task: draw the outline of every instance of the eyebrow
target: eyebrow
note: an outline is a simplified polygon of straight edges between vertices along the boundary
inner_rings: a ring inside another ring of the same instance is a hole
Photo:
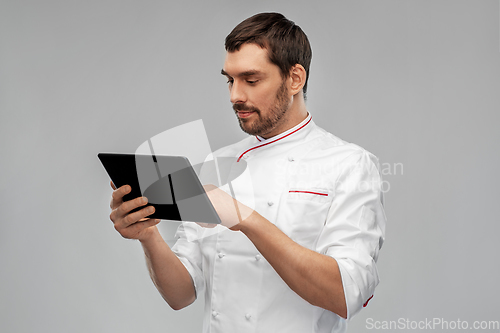
[[[257,70],[247,70],[249,71],[242,72],[236,75],[236,76],[241,77],[246,77],[261,74],[261,72]],[[221,71],[221,74],[227,76],[227,77],[231,77],[223,68]]]

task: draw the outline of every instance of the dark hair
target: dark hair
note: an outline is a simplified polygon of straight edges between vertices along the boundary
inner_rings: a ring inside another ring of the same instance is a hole
[[[248,43],[253,43],[258,45],[268,51],[269,60],[280,68],[281,73],[284,78],[289,76],[289,71],[295,64],[299,64],[303,66],[306,72],[306,79],[303,90],[305,96],[307,89],[307,84],[309,76],[309,69],[312,56],[312,51],[307,37],[300,27],[293,22],[285,18],[282,14],[276,13],[259,13],[243,21],[234,28],[225,40],[225,51],[232,52],[238,51],[243,44]]]

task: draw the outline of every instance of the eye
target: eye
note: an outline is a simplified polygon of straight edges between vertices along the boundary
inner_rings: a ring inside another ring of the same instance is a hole
[[[246,82],[250,84],[254,84],[258,82],[258,80],[247,80]]]
[[[228,79],[227,84],[228,84],[232,85],[234,81],[233,79]]]

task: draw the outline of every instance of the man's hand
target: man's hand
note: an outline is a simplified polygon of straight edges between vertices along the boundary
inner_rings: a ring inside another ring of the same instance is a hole
[[[158,219],[150,219],[146,217],[150,215],[156,210],[151,206],[147,207],[132,213],[128,213],[134,209],[143,206],[147,204],[147,198],[143,197],[136,198],[129,201],[123,202],[123,196],[127,194],[131,191],[131,187],[129,185],[125,185],[117,189],[111,181],[111,186],[114,190],[112,194],[110,205],[111,210],[110,219],[114,224],[115,229],[125,238],[143,240],[151,236],[153,227],[161,221]]]
[[[254,212],[252,209],[233,198],[228,194],[214,185],[211,184],[203,186],[210,200],[221,220],[222,225],[234,231],[239,231],[243,222]],[[207,227],[207,224],[199,224],[205,227]],[[215,226],[213,224],[208,226],[209,227]]]

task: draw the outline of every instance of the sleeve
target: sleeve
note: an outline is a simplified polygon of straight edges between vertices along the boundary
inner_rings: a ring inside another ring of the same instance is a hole
[[[335,184],[335,192],[325,225],[318,239],[317,251],[332,257],[337,261],[340,270],[346,301],[348,319],[357,314],[370,298],[379,282],[379,278],[376,263],[380,249],[385,239],[385,229],[386,219],[383,206],[382,180],[379,171],[379,165],[376,157],[363,150],[359,153],[351,154],[342,164],[342,169]]]
[[[188,222],[184,222],[179,225],[175,236],[176,242],[172,248],[172,250],[186,268],[191,276],[197,297],[204,291],[205,285],[204,277],[202,269],[202,257],[198,235],[200,227],[196,223]]]

